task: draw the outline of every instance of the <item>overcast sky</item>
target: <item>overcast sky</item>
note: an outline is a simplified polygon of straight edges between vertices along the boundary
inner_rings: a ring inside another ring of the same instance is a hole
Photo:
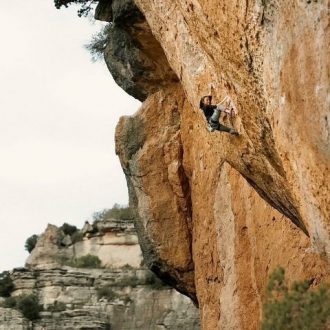
[[[114,149],[114,133],[116,124],[120,116],[134,113],[141,103],[129,96],[115,84],[104,63],[91,63],[89,54],[83,47],[100,25],[93,25],[86,19],[76,17],[76,8],[56,10],[52,0],[11,0],[0,2],[0,32],[1,40],[0,63],[0,225],[0,271],[23,265],[28,255],[24,248],[26,237],[43,232],[48,223],[61,225],[64,221],[82,227],[84,221],[96,211],[111,207],[115,203],[127,204],[128,200],[126,182]]]

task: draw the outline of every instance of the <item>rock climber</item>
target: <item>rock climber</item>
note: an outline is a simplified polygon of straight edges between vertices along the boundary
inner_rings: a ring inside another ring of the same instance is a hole
[[[235,129],[222,125],[219,121],[220,116],[221,112],[227,113],[228,114],[232,116],[236,114],[229,110],[222,104],[227,98],[226,98],[220,103],[216,105],[212,105],[212,95],[206,95],[201,98],[200,103],[200,109],[203,111],[205,116],[208,123],[208,130],[211,132],[215,131],[215,130],[227,132],[233,135],[239,136],[238,135],[240,134]]]

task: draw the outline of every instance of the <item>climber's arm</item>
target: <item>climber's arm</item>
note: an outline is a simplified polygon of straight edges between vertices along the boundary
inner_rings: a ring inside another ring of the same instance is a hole
[[[213,93],[214,87],[213,83],[209,83],[208,85],[209,91],[208,90],[208,95],[213,96]]]
[[[230,116],[234,117],[236,114],[235,110],[233,108],[229,109],[222,104],[220,102],[217,106],[217,109],[220,111],[230,115]]]

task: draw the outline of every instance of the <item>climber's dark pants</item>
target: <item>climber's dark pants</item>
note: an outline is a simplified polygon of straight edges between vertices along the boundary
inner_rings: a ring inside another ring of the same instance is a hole
[[[231,128],[230,128],[219,123],[217,130],[220,131],[224,131],[229,133],[231,132]]]
[[[209,121],[208,121],[210,125],[214,130],[223,131],[230,133],[232,129],[219,123],[220,113],[221,112],[217,109],[215,109],[213,114],[212,115],[209,119]]]

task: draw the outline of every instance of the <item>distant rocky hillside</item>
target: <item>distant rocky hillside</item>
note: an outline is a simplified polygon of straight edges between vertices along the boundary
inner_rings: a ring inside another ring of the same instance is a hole
[[[92,225],[86,223],[81,233],[80,241],[72,243],[72,235],[64,235],[63,231],[55,226],[49,224],[46,230],[39,238],[36,245],[26,263],[26,267],[15,269],[9,274],[15,286],[10,298],[2,298],[2,304],[11,299],[34,294],[42,307],[39,318],[33,321],[24,318],[17,309],[0,307],[0,330],[33,330],[106,329],[124,330],[143,329],[161,330],[166,329],[199,329],[199,319],[198,310],[189,299],[161,282],[148,270],[142,265],[143,261],[132,221],[111,219]],[[83,268],[71,267],[85,255],[97,256],[101,262],[101,268]]]

